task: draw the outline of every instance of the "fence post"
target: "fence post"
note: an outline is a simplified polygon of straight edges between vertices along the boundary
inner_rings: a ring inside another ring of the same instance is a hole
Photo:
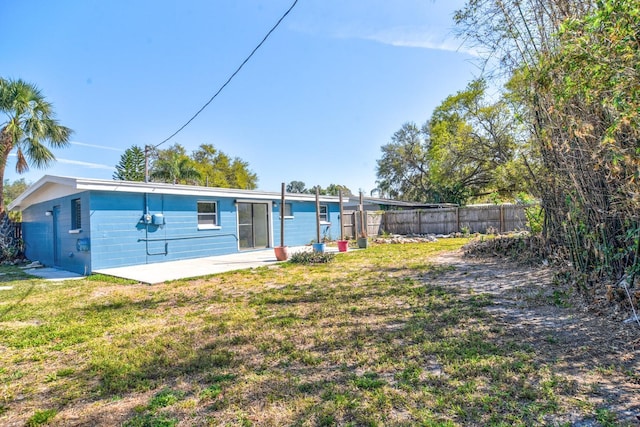
[[[388,229],[387,211],[383,211],[382,214],[382,221],[384,229],[384,232],[387,233],[389,232]]]
[[[359,220],[359,216],[357,215],[357,211],[354,211],[353,214],[353,235],[354,239],[356,239],[358,235]]]
[[[338,240],[342,240],[345,238],[344,215],[343,201],[342,192],[343,191],[339,190],[339,206],[340,228],[340,234],[338,238]]]
[[[460,209],[457,205],[455,209],[456,215],[456,232],[460,233],[460,214],[459,209]]]
[[[369,217],[368,213],[366,211],[362,211],[364,212],[363,219],[364,223],[363,224],[363,229],[365,230],[365,234],[368,238],[369,232],[368,226],[369,224],[368,217]]]

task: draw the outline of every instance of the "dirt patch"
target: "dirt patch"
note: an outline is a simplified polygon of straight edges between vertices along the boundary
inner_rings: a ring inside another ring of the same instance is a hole
[[[552,424],[565,423],[575,426],[614,425],[605,423],[607,414],[614,415],[624,425],[640,425],[640,326],[636,323],[622,323],[594,315],[572,290],[554,282],[552,269],[540,266],[520,266],[508,261],[489,257],[477,258],[465,257],[461,251],[441,255],[433,259],[434,264],[444,267],[437,276],[437,283],[446,287],[452,287],[465,296],[489,295],[488,304],[486,308],[507,335],[518,338],[535,350],[535,362],[544,368],[547,361],[553,361],[558,379],[567,383],[567,392],[565,398],[574,400],[576,405],[589,405],[597,409],[604,419],[599,421],[584,419],[575,414],[569,414],[544,421]]]

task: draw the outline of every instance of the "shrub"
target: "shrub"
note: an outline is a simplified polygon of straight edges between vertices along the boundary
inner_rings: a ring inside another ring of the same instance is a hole
[[[323,252],[324,253],[316,252],[310,252],[305,251],[301,252],[297,252],[291,255],[289,262],[297,264],[318,264],[327,263],[331,262],[334,258],[336,254]]]

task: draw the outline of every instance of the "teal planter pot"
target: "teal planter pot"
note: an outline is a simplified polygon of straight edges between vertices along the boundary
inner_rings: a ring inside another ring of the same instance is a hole
[[[317,253],[324,253],[325,251],[325,243],[315,243],[311,246],[313,246],[313,251]]]

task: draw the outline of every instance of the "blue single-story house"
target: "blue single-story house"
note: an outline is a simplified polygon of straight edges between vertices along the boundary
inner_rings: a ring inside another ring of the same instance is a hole
[[[95,270],[235,253],[244,251],[268,248],[280,245],[280,214],[282,210],[281,193],[195,186],[64,177],[47,175],[32,185],[8,206],[9,210],[22,212],[22,229],[26,257],[41,263],[86,275]],[[285,221],[285,246],[305,245],[317,239],[315,194],[287,194],[284,207]],[[333,196],[320,196],[320,220],[322,234],[334,240],[340,237],[339,199]]]

